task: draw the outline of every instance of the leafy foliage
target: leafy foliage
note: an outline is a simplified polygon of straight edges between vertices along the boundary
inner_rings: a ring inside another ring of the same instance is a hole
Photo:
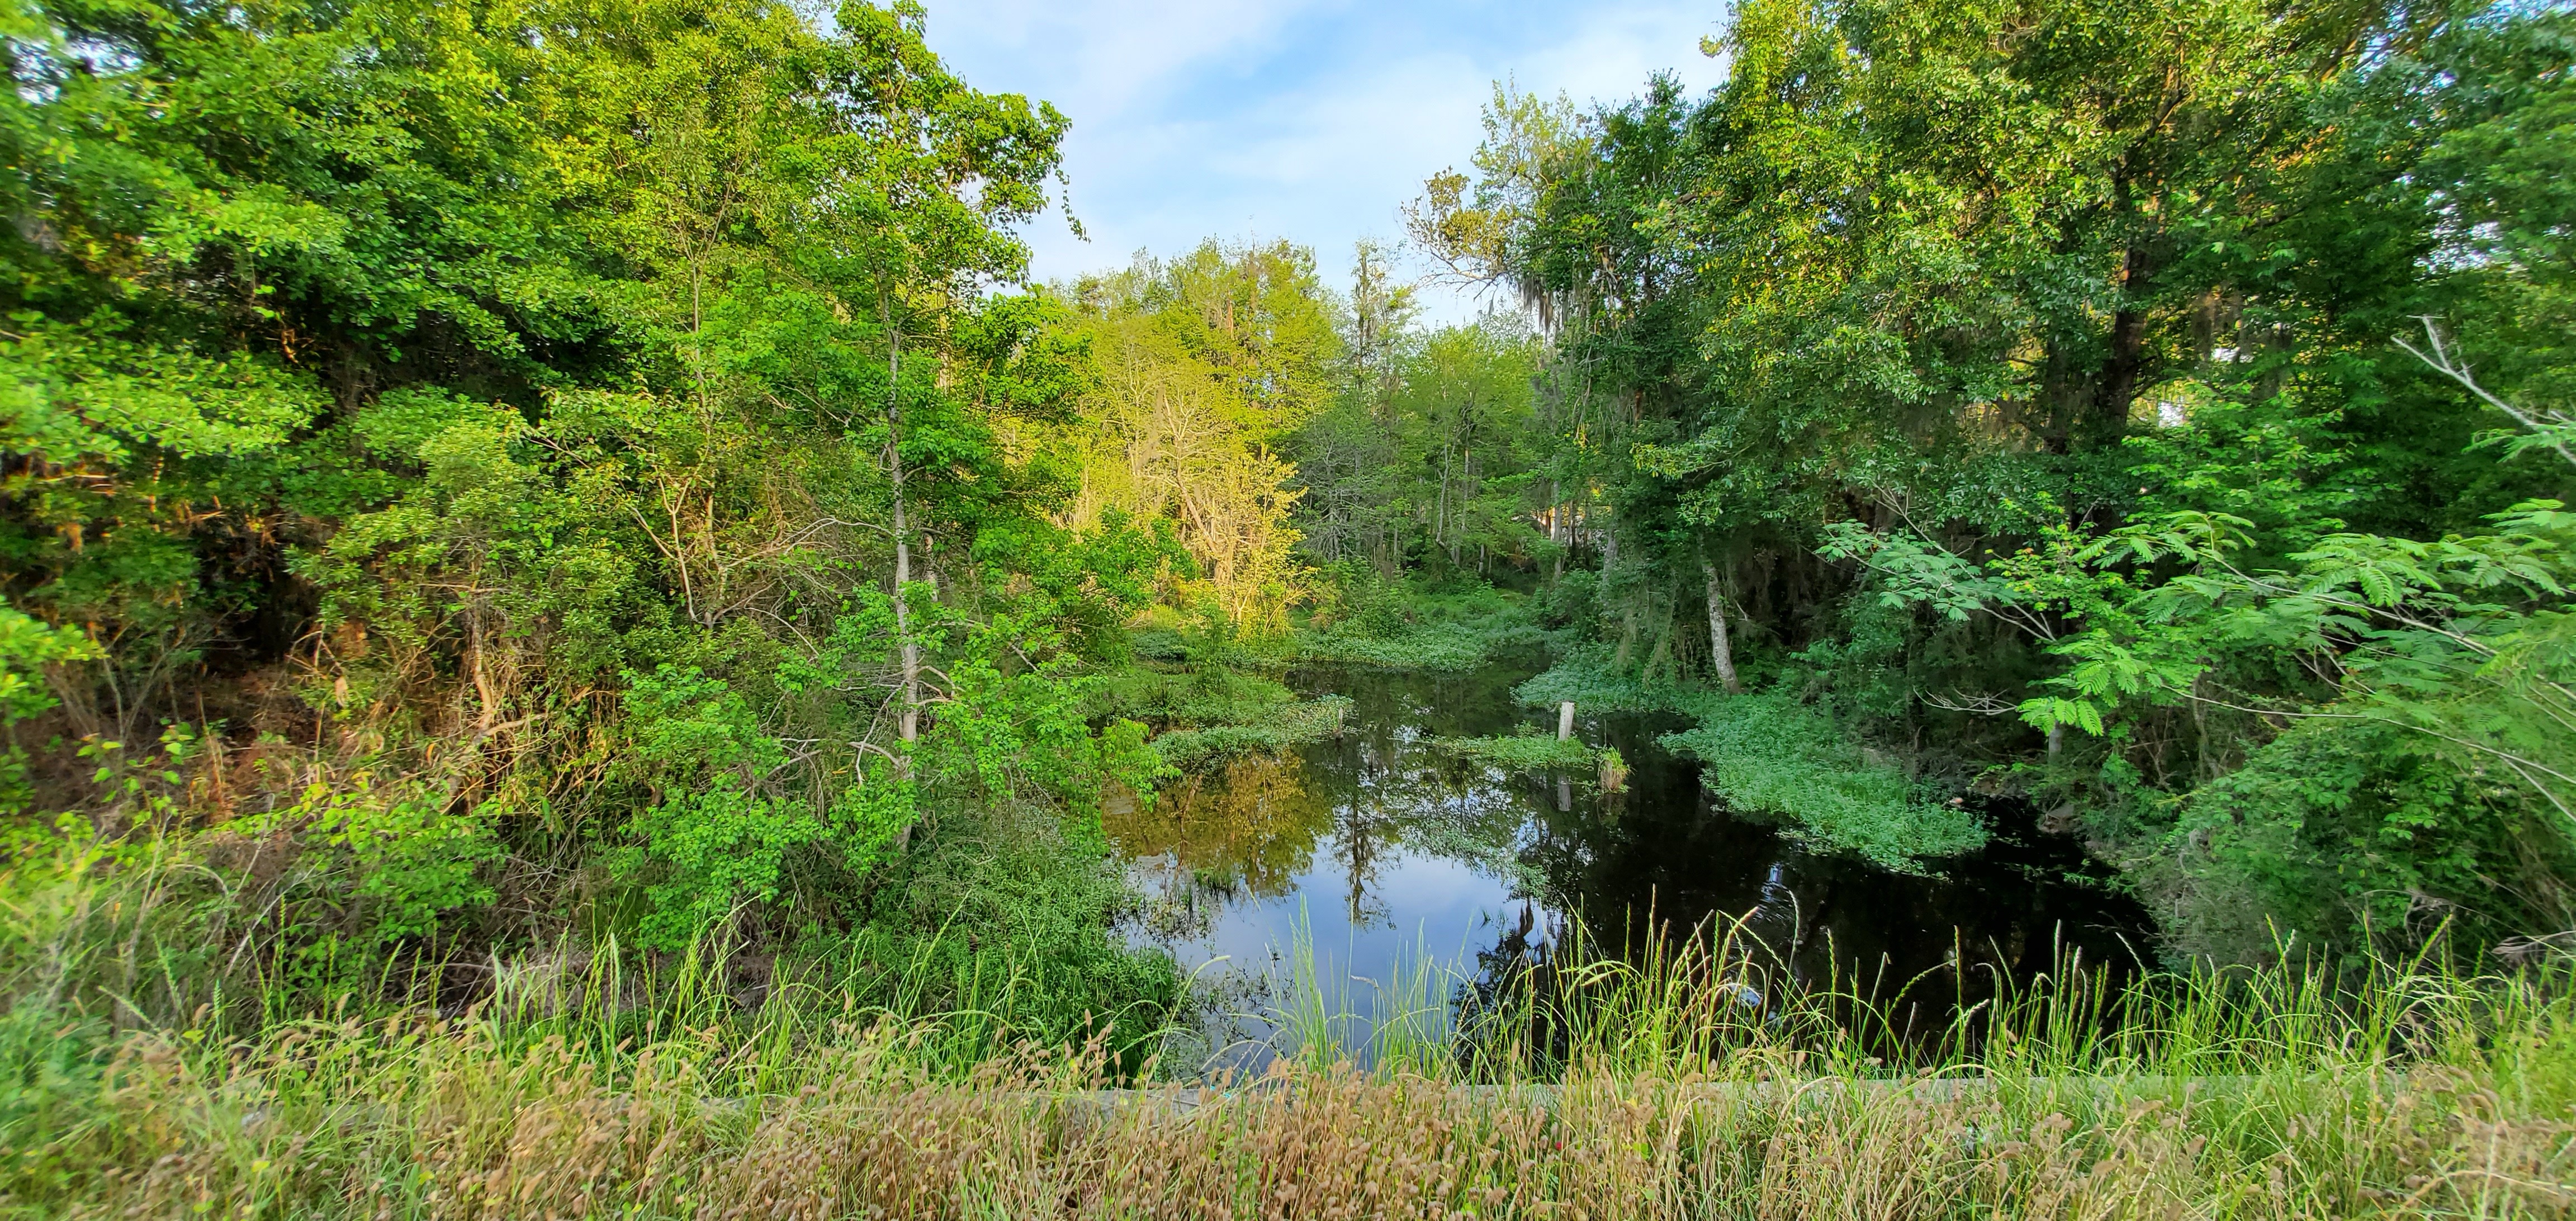
[[[1918,869],[1923,861],[1982,848],[1987,834],[1980,821],[1956,802],[1935,802],[1899,769],[1850,743],[1828,720],[1788,699],[1769,695],[1748,695],[1702,704],[1696,728],[1664,737],[1664,745],[1689,752],[1707,763],[1706,783],[1735,809],[1749,814],[1779,818],[1818,846],[1859,855],[1891,868]]]
[[[1065,524],[1079,474],[1023,437],[1070,425],[1094,380],[1071,305],[1027,290],[1021,227],[1049,207],[1066,120],[1050,106],[967,86],[929,51],[918,6],[849,4],[824,17],[757,0],[474,12],[374,0],[353,6],[20,6],[7,45],[7,328],[0,336],[1,693],[14,733],[61,734],[108,761],[161,726],[191,746],[169,766],[9,771],[10,806],[89,809],[88,828],[198,856],[261,916],[219,926],[233,964],[291,985],[341,986],[358,966],[576,934],[672,950],[713,939],[775,951],[928,919],[884,889],[1000,809],[1063,820],[1078,843],[1109,789],[1147,789],[1164,768],[1134,722],[1088,719],[1090,673],[1172,559],[1170,541],[1119,517]],[[1094,880],[1058,886],[1073,920],[1107,920]]]
[[[1672,703],[1687,679],[1768,692],[1694,709],[1713,784],[1750,809],[1818,796],[1812,821],[1882,860],[1974,839],[1890,777],[2023,791],[2132,870],[2182,950],[2260,958],[2283,932],[2346,945],[2427,937],[2443,920],[2483,941],[2564,926],[2570,768],[2560,640],[2566,603],[2563,303],[2569,17],[2558,9],[2368,6],[2325,14],[2205,0],[2135,6],[1782,1],[1740,7],[1719,40],[1728,79],[1699,99],[1660,79],[1631,101],[1586,110],[1500,92],[1471,175],[1436,175],[1408,214],[1413,236],[1459,279],[1509,287],[1557,328],[1539,391],[1556,421],[1544,463],[1567,495],[1573,555],[1598,575],[1551,614],[1601,651],[1579,654],[1595,695]]]

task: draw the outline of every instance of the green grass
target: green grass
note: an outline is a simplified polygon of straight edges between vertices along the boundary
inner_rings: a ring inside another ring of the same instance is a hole
[[[1271,708],[1254,722],[1167,731],[1152,738],[1151,745],[1168,763],[1185,770],[1205,769],[1245,755],[1278,753],[1338,734],[1354,702],[1348,697],[1328,694],[1315,699]]]
[[[1532,734],[1464,738],[1436,737],[1425,740],[1423,745],[1455,757],[1473,761],[1509,772],[1538,773],[1553,771],[1587,773],[1595,770],[1603,752],[1576,739]]]
[[[975,908],[912,939],[846,942],[841,956],[754,956],[711,942],[668,957],[569,937],[471,962],[384,961],[361,987],[326,994],[234,965],[271,957],[254,893],[199,891],[182,843],[20,854],[0,877],[0,1215],[301,1217],[1376,1216],[2356,1216],[2493,1218],[2560,1215],[2576,1200],[2576,972],[2564,958],[2486,972],[2436,954],[2333,970],[2291,951],[2270,967],[2118,975],[2072,959],[1997,989],[1987,975],[1790,981],[1779,963],[1732,924],[1607,948],[1575,926],[1502,975],[1469,976],[1426,954],[1374,983],[1326,973],[1303,937],[1282,954],[1265,1077],[1196,1082],[1197,1062],[1156,1059],[1169,1010],[1102,1008],[1069,1025],[1043,1004],[1048,956],[1008,948],[1045,941]]]
[[[709,938],[674,956],[636,951],[604,915],[591,934],[507,941],[471,958],[411,944],[374,956],[329,947],[323,909],[277,904],[277,880],[214,867],[198,839],[144,832],[114,843],[27,834],[0,867],[0,1218],[98,1215],[272,1217],[1561,1217],[2559,1216],[2576,1205],[2576,961],[2556,956],[2511,969],[2441,954],[2328,965],[2287,946],[2267,967],[2121,973],[2069,958],[2017,979],[1939,970],[1914,979],[1797,978],[1734,923],[1602,946],[1578,922],[1553,930],[1545,950],[1485,975],[1418,953],[1382,982],[1326,972],[1305,935],[1283,948],[1267,1007],[1266,1076],[1204,1079],[1179,1030],[1169,967],[1126,953],[1109,933],[1118,887],[1081,828],[958,816],[871,893],[881,918],[830,940],[781,939],[759,953]],[[1569,748],[1536,735],[1459,741],[1499,765]],[[1692,749],[1770,749],[1711,737]]]
[[[2332,974],[2303,964],[2116,977],[2072,960],[1946,1017],[1920,1015],[1958,980],[1824,981],[1792,991],[1757,945],[1725,926],[1608,953],[1568,929],[1550,957],[1500,980],[1466,978],[1422,955],[1387,982],[1326,979],[1307,941],[1287,948],[1268,1074],[1173,1094],[1153,1086],[1099,1037],[996,1042],[989,1012],[891,1013],[826,975],[785,975],[756,1006],[735,996],[726,955],[707,946],[663,963],[603,947],[502,962],[503,987],[450,1017],[392,997],[240,1026],[115,1020],[102,992],[12,991],[0,1033],[0,1215],[329,1217],[1062,1216],[1942,1216],[2551,1216],[2576,1201],[2568,1112],[2576,1099],[2576,980],[2565,961],[2481,974],[2433,957]]]

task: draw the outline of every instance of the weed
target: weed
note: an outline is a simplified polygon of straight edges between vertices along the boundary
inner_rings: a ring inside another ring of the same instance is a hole
[[[551,991],[443,1019],[426,1013],[281,1023],[235,1040],[184,1024],[95,1044],[72,1071],[14,1072],[0,1206],[15,1215],[538,1217],[1502,1217],[2350,1215],[2494,1217],[2560,1215],[2576,1202],[2576,1003],[2565,964],[2473,977],[2439,963],[2383,964],[2360,989],[2336,993],[2303,968],[2149,976],[2120,984],[2072,962],[1912,1043],[1887,1040],[1889,1016],[1842,992],[1753,997],[1765,978],[1722,929],[1615,962],[1561,947],[1545,986],[1524,975],[1506,989],[1558,1016],[1545,1056],[1524,1036],[1463,1056],[1478,1031],[1451,1022],[1436,967],[1374,995],[1368,1024],[1351,1023],[1353,993],[1307,975],[1268,1071],[1192,1084],[1139,1083],[1104,1038],[1013,1044],[962,1058],[946,1032],[968,1014],[899,1019],[796,986],[751,1013],[725,1011],[703,955],[639,993],[599,956]],[[1537,1030],[1523,1007],[1507,1028]]]

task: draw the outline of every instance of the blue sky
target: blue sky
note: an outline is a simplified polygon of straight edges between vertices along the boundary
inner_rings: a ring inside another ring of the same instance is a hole
[[[1139,248],[1175,253],[1205,238],[1285,238],[1315,247],[1329,281],[1344,289],[1354,239],[1400,237],[1396,207],[1444,165],[1464,166],[1480,134],[1479,114],[1496,81],[1511,78],[1521,89],[1585,101],[1633,96],[1654,70],[1672,70],[1695,91],[1717,83],[1721,67],[1697,50],[1722,17],[1718,1],[1618,0],[1592,4],[1409,0],[1251,0],[1215,4],[1183,0],[929,0],[929,42],[974,87],[1052,100],[1074,120],[1067,152],[1071,204],[1091,238],[1075,239],[1057,215],[1029,230],[1040,279],[1060,278],[1123,263]],[[1427,302],[1438,316],[1461,317],[1473,304],[1446,293]]]

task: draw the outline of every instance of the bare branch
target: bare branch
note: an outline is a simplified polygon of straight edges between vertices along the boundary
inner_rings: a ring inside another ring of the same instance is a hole
[[[2576,455],[2561,438],[2562,431],[2575,422],[2552,411],[2545,420],[2535,417],[2480,386],[2467,365],[2458,361],[2444,342],[2434,317],[2425,315],[2417,317],[2425,328],[2430,354],[2415,347],[2402,337],[2393,340],[2402,348],[2435,370],[2451,378],[2480,399],[2503,412],[2524,428],[2536,434],[2572,465],[2576,465]]]
[[[1919,697],[1925,704],[1945,710],[1983,716],[1997,716],[2010,715],[2018,712],[2018,704],[2008,700],[1999,694],[1991,693],[1953,691],[1944,693],[1926,692]]]

